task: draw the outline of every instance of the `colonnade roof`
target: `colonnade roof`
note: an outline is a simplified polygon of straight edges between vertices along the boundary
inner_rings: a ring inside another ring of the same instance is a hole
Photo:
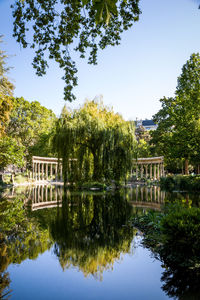
[[[162,163],[164,162],[164,158],[162,155],[161,157],[157,157],[143,158],[139,158],[136,160],[137,159],[132,160],[137,164],[157,164]]]
[[[62,162],[62,158],[58,159],[59,158],[49,157],[45,157],[33,156],[32,158],[32,162],[35,163],[52,163],[57,164],[58,162],[58,161]],[[75,160],[75,161],[78,159],[68,159],[71,160]]]

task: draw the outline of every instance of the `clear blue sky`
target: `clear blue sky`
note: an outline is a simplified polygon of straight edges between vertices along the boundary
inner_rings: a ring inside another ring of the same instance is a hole
[[[103,51],[99,52],[98,61],[98,65],[94,66],[88,65],[84,60],[78,60],[79,78],[79,84],[75,91],[77,99],[73,104],[68,104],[68,106],[76,107],[83,103],[86,98],[91,99],[99,95],[103,95],[103,100],[106,105],[113,106],[115,112],[121,113],[125,119],[146,118],[150,118],[159,110],[160,106],[159,99],[165,96],[173,96],[177,82],[177,77],[181,73],[181,69],[183,65],[193,52],[200,52],[200,11],[198,8],[198,0],[141,0],[140,5],[142,12],[140,19],[129,31],[123,34],[121,46],[115,47],[110,47]],[[11,56],[8,61],[8,64],[13,67],[9,75],[16,87],[15,92],[15,96],[21,96],[30,101],[37,100],[43,105],[51,109],[58,115],[65,103],[63,99],[63,91],[64,83],[61,79],[63,72],[53,63],[51,63],[47,75],[43,77],[37,77],[35,74],[31,64],[33,56],[33,52],[28,49],[21,49],[12,36],[12,22],[13,22],[10,5],[15,0],[0,0],[0,34],[4,34],[4,43],[0,46]]]

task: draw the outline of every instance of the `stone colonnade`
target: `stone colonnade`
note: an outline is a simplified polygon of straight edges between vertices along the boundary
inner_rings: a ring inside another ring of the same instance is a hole
[[[135,174],[137,179],[139,178],[144,179],[144,178],[148,179],[159,180],[160,178],[165,176],[164,165],[164,157],[154,157],[150,158],[138,158],[138,159],[134,161],[135,167]]]
[[[58,159],[56,158],[44,157],[33,156],[32,159],[32,179],[40,181],[41,180],[48,180],[48,179],[52,180],[53,178],[57,181],[58,180],[62,180],[63,178],[62,161],[58,162]]]

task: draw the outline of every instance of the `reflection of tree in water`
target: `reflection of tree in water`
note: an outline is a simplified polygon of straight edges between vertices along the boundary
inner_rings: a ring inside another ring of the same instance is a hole
[[[62,209],[58,209],[56,219],[51,221],[50,228],[51,235],[55,242],[54,248],[54,252],[59,258],[60,263],[63,269],[71,266],[75,266],[83,272],[85,276],[91,274],[101,279],[103,271],[107,269],[111,269],[115,260],[120,259],[121,253],[128,253],[131,249],[131,244],[135,231],[131,226],[127,226],[127,222],[131,214],[131,206],[118,195],[107,195],[99,196],[95,195],[79,196],[72,195],[64,198]]]
[[[163,272],[161,280],[164,282],[162,288],[166,293],[169,297],[172,297],[176,299],[185,300],[191,299],[192,300],[199,300],[200,298],[200,271],[199,269],[195,270],[190,270],[182,268],[168,268]]]
[[[20,264],[24,260],[28,258],[31,259],[35,259],[39,253],[43,253],[45,251],[50,248],[51,244],[49,237],[48,231],[41,231],[37,223],[33,220],[28,221],[25,210],[23,208],[23,202],[17,198],[13,198],[12,200],[1,200],[0,205],[0,299],[8,292],[10,280],[9,275],[6,271],[7,267],[12,263]]]
[[[6,246],[4,242],[3,234],[1,232],[0,234],[0,299],[3,299],[8,296],[10,292],[9,288],[10,282],[9,274],[6,272],[5,271],[8,265],[8,260],[6,254],[7,247]]]

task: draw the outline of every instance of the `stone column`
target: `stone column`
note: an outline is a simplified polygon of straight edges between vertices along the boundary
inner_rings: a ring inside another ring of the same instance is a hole
[[[58,196],[57,198],[58,194],[58,191],[57,186],[56,184],[55,191],[55,200],[57,203],[58,200]]]
[[[152,179],[152,164],[150,164],[150,179]]]
[[[141,187],[141,200],[143,203],[143,187]]]
[[[46,184],[45,193],[45,199],[47,203],[48,200],[48,186]]]
[[[37,201],[37,185],[34,189],[34,203],[38,202]]]
[[[40,163],[38,163],[38,179],[40,182]]]
[[[162,177],[162,162],[160,165],[160,177]]]
[[[37,163],[35,163],[35,169],[34,167],[35,171],[35,180],[37,180]]]
[[[45,201],[44,200],[44,196],[43,198],[44,194],[44,186],[42,184],[41,189],[41,202]]]
[[[37,163],[34,163],[34,179],[37,180]]]
[[[37,202],[36,200],[37,203],[40,202],[40,185],[38,185],[37,189],[38,187],[37,196]]]
[[[146,175],[145,173],[146,176],[146,180],[148,177],[148,165],[146,163],[145,167],[145,171]]]
[[[149,188],[145,187],[145,201],[148,201],[148,189]]]
[[[154,164],[154,180],[156,180],[156,164]]]
[[[150,197],[152,203],[152,187],[150,187]]]
[[[160,177],[160,164],[157,164],[157,178],[159,181]]]
[[[42,163],[42,175],[41,173],[42,177],[41,175],[43,181],[44,179],[44,163]]]
[[[48,163],[46,163],[46,180],[48,180]]]
[[[52,186],[50,186],[50,201],[52,201]]]
[[[56,162],[55,169],[55,179],[57,182],[58,178],[58,166]]]
[[[34,162],[32,162],[32,179],[34,179]]]
[[[160,201],[160,191],[159,186],[157,189],[158,201],[159,203]]]
[[[158,187],[154,186],[154,202],[156,202],[157,196],[157,188]]]

